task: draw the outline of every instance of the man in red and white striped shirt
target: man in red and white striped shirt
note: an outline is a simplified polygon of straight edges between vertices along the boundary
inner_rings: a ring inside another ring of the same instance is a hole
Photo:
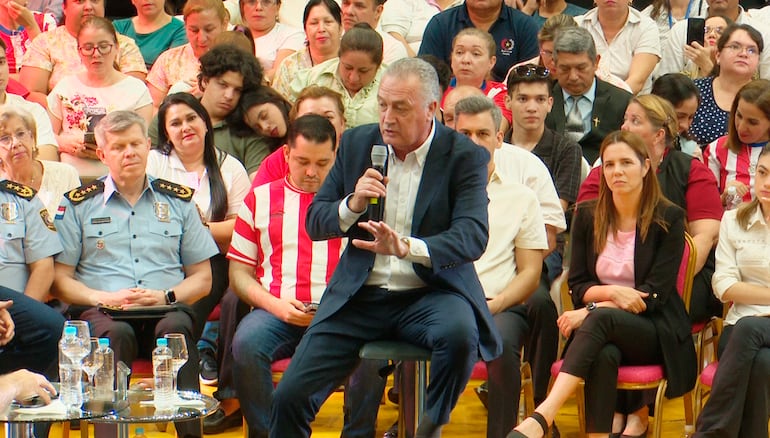
[[[291,125],[288,144],[284,146],[289,172],[285,178],[254,188],[247,196],[236,220],[231,245],[227,256],[230,261],[230,286],[242,301],[254,308],[238,325],[232,344],[234,382],[242,410],[248,424],[250,437],[267,437],[272,394],[271,363],[291,356],[314,315],[314,307],[319,301],[347,243],[340,238],[323,241],[311,241],[304,227],[307,209],[332,166],[335,156],[335,129],[327,119],[316,114],[297,118]],[[360,436],[356,433],[342,433],[346,437]],[[374,402],[379,404],[379,393]],[[374,424],[374,419],[368,419],[368,423]],[[377,405],[372,410],[376,416]]]

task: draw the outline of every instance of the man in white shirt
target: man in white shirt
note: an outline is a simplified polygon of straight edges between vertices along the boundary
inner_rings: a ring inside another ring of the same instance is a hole
[[[497,167],[494,159],[488,163],[488,184],[489,242],[483,255],[474,264],[497,328],[503,338],[503,352],[501,356],[487,363],[489,391],[487,438],[497,438],[505,436],[516,424],[516,415],[510,414],[518,412],[521,384],[520,372],[521,350],[530,328],[528,321],[528,307],[525,303],[536,290],[540,280],[544,254],[548,247],[542,213],[534,192]],[[455,107],[456,129],[495,156],[504,134],[498,129],[502,116],[501,111],[490,99],[483,96],[474,96],[459,101]]]
[[[346,32],[359,23],[363,22],[367,23],[375,30],[379,33],[383,40],[383,64],[388,65],[399,59],[407,57],[408,53],[404,44],[396,39],[388,33],[383,31],[379,24],[380,19],[386,0],[342,0],[341,4],[343,28]]]

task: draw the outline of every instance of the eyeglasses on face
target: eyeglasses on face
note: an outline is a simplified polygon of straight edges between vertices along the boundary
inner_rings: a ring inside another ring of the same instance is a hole
[[[544,79],[548,78],[550,73],[549,69],[545,67],[530,64],[526,65],[522,65],[514,67],[513,72],[515,76],[520,77],[535,77]]]
[[[0,136],[0,146],[7,149],[11,148],[15,140],[20,143],[24,143],[31,140],[31,131],[27,130],[21,130],[12,134],[8,134]]]
[[[83,56],[93,56],[97,50],[101,55],[105,55],[109,54],[112,50],[114,44],[105,42],[102,42],[95,45],[88,43],[78,47],[78,49]]]
[[[741,53],[745,50],[746,54],[750,56],[755,56],[759,54],[759,49],[755,46],[745,46],[737,42],[733,42],[724,46],[724,49],[726,49],[736,53]]]

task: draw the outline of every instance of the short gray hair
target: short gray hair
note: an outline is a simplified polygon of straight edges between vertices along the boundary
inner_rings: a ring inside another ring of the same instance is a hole
[[[458,101],[455,107],[455,121],[458,119],[460,114],[475,115],[481,114],[486,112],[490,113],[495,126],[495,132],[498,131],[502,121],[502,113],[500,109],[493,100],[486,96],[469,96]]]
[[[404,79],[409,76],[415,76],[420,84],[422,95],[425,100],[426,107],[433,101],[439,102],[441,94],[438,75],[434,67],[422,59],[416,58],[403,58],[396,61],[389,66],[384,73],[383,77],[395,77]]]
[[[559,52],[574,54],[586,53],[592,62],[596,63],[597,55],[596,46],[593,37],[587,29],[580,27],[566,27],[558,30],[554,39],[553,56],[554,61],[557,61]]]
[[[147,138],[147,125],[145,119],[132,111],[122,110],[110,112],[102,118],[94,129],[95,138],[98,146],[103,147],[106,143],[105,133],[119,133],[124,132],[136,125],[140,127],[145,138]]]

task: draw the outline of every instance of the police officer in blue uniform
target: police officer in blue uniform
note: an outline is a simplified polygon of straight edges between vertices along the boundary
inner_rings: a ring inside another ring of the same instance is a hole
[[[61,315],[43,303],[49,292],[54,278],[53,257],[62,250],[54,225],[45,207],[30,187],[10,181],[0,181],[0,279],[0,301],[4,307],[13,302],[7,309],[15,325],[14,335],[9,342],[0,344],[0,375],[19,369],[26,368],[44,374],[49,378],[56,377],[57,345],[64,321]]]
[[[54,220],[65,250],[55,260],[55,289],[58,296],[66,302],[81,308],[80,318],[90,322],[92,336],[109,337],[117,359],[130,364],[140,352],[150,352],[154,339],[168,333],[182,333],[186,336],[189,359],[179,372],[179,389],[198,389],[198,355],[193,335],[194,315],[188,306],[207,294],[211,287],[210,257],[218,253],[217,246],[202,222],[192,198],[192,189],[146,175],[145,168],[150,145],[144,120],[131,111],[115,111],[104,117],[95,130],[97,145],[96,154],[109,170],[108,175],[67,193]],[[117,306],[125,309],[177,303],[177,309],[158,319],[119,320],[110,318],[98,309],[98,305]],[[187,422],[176,425],[180,437],[201,435],[200,422]]]

